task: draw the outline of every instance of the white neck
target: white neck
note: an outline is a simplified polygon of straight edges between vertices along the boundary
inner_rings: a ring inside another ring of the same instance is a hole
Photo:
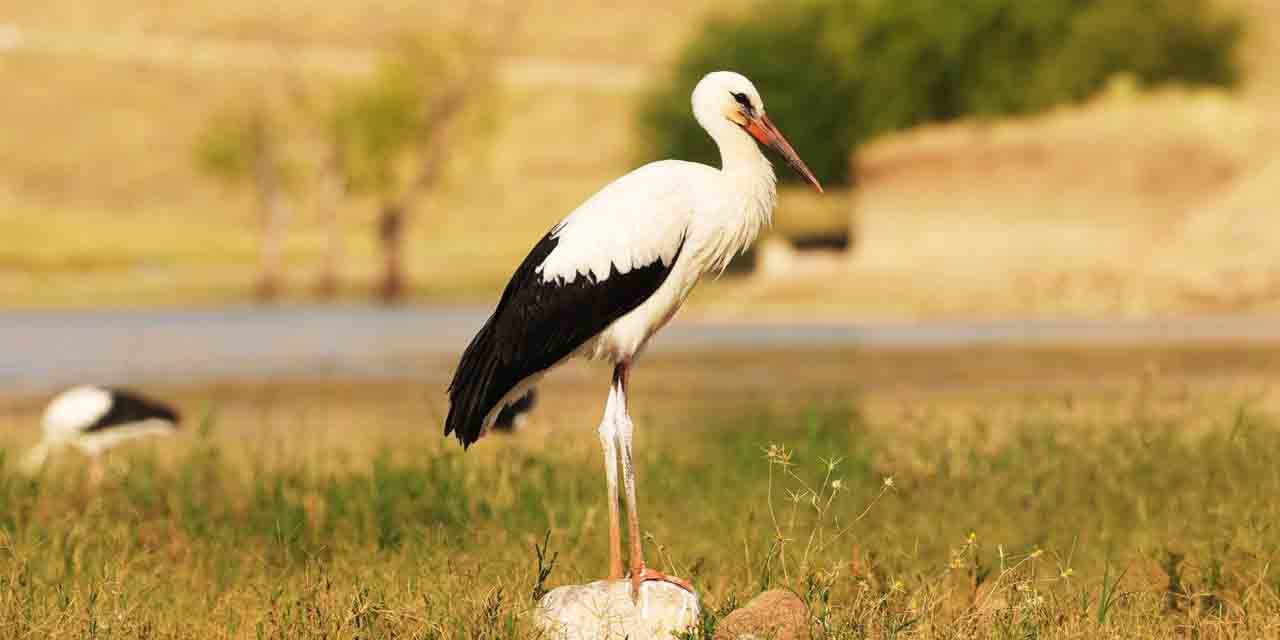
[[[731,182],[733,189],[748,201],[744,203],[744,213],[760,215],[759,224],[767,225],[771,223],[771,216],[776,200],[776,177],[772,165],[762,152],[755,140],[739,126],[722,117],[711,117],[709,122],[701,122],[720,150],[723,175]]]
[[[720,116],[698,117],[699,121],[719,147],[722,162],[721,173],[728,183],[726,192],[734,199],[728,208],[729,218],[725,222],[729,227],[721,237],[722,242],[715,252],[712,269],[722,271],[733,256],[746,249],[756,238],[761,228],[770,226],[773,210],[776,204],[776,177],[772,166],[752,137],[739,126]]]
[[[763,154],[755,140],[744,129],[717,114],[709,117],[698,116],[698,121],[717,144],[721,155],[721,168],[724,173],[736,179],[751,181],[775,180],[772,166]]]

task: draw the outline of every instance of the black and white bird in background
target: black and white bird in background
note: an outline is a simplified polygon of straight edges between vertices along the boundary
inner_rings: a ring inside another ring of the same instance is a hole
[[[21,469],[29,475],[34,475],[42,469],[50,454],[59,449],[74,447],[90,459],[90,481],[96,485],[104,478],[103,453],[124,442],[147,436],[168,435],[176,431],[179,420],[179,413],[169,406],[131,391],[97,386],[78,386],[62,392],[53,398],[42,415],[42,440],[28,452],[21,464]]]
[[[652,336],[672,318],[704,273],[721,273],[735,255],[746,249],[770,221],[776,202],[776,174],[757,144],[772,147],[806,180],[821,192],[820,184],[766,114],[761,97],[750,81],[740,74],[720,70],[703,77],[692,93],[693,115],[720,148],[722,168],[672,159],[648,164],[606,186],[546,233],[516,270],[493,313],[464,352],[449,389],[450,403],[444,434],[454,434],[465,448],[484,435],[504,406],[523,395],[544,373],[574,355],[613,363],[612,381],[598,434],[605,454],[610,522],[610,580],[623,579],[617,481],[619,462],[629,510],[630,576],[634,596],[644,581],[665,580],[689,589],[689,583],[645,567],[638,519],[632,447],[633,426],[626,403],[631,367]]]
[[[537,392],[536,388],[529,388],[524,395],[504,406],[496,417],[492,429],[496,431],[507,433],[513,433],[521,429],[528,420],[528,416],[536,404]]]

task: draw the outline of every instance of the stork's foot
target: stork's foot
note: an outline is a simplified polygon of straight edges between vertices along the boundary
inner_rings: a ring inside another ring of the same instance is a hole
[[[640,586],[643,582],[654,581],[660,581],[669,583],[679,587],[692,594],[695,593],[692,586],[688,581],[678,577],[668,575],[653,569],[641,565],[638,569],[634,569],[629,577],[632,587],[632,595],[633,599],[638,599]]]

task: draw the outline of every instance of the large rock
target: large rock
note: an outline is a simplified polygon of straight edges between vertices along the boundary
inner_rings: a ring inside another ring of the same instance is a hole
[[[545,633],[548,640],[671,640],[675,633],[686,631],[696,624],[700,611],[697,596],[673,584],[657,581],[642,582],[638,601],[632,600],[630,581],[599,581],[583,585],[570,585],[557,588],[546,594],[540,602],[534,616],[535,624]]]
[[[810,618],[807,606],[795,593],[784,589],[774,589],[756,596],[743,607],[732,612],[716,625],[715,640],[810,640]]]

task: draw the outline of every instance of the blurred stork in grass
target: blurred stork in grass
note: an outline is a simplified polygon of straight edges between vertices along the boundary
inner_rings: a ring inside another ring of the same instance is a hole
[[[42,440],[25,455],[20,469],[29,476],[40,472],[51,452],[69,446],[78,449],[90,459],[90,482],[95,485],[101,482],[105,474],[102,457],[105,452],[124,442],[147,436],[169,435],[176,431],[179,420],[179,413],[171,407],[131,391],[97,386],[78,386],[60,393],[51,400],[42,417]]]
[[[506,433],[513,433],[522,428],[528,419],[528,415],[536,405],[537,393],[536,388],[530,388],[524,395],[507,405],[503,407],[495,419],[493,426],[493,430]]]
[[[574,355],[607,361],[613,365],[612,382],[598,434],[605,454],[610,524],[610,580],[623,580],[617,480],[619,460],[629,509],[630,578],[633,597],[644,581],[663,580],[690,589],[689,583],[648,568],[644,562],[638,517],[632,447],[633,424],[628,412],[627,394],[632,366],[651,338],[673,317],[703,274],[723,272],[732,258],[750,245],[762,227],[769,224],[776,201],[776,176],[759,145],[772,147],[807,181],[821,192],[818,181],[768,117],[759,94],[750,81],[738,73],[720,71],[706,75],[692,92],[693,116],[719,146],[722,168],[675,160],[650,163],[606,186],[553,228],[534,247],[513,275],[491,317],[465,350],[449,388],[450,406],[444,434],[455,434],[465,448],[492,428],[503,407],[520,397],[547,371]]]

